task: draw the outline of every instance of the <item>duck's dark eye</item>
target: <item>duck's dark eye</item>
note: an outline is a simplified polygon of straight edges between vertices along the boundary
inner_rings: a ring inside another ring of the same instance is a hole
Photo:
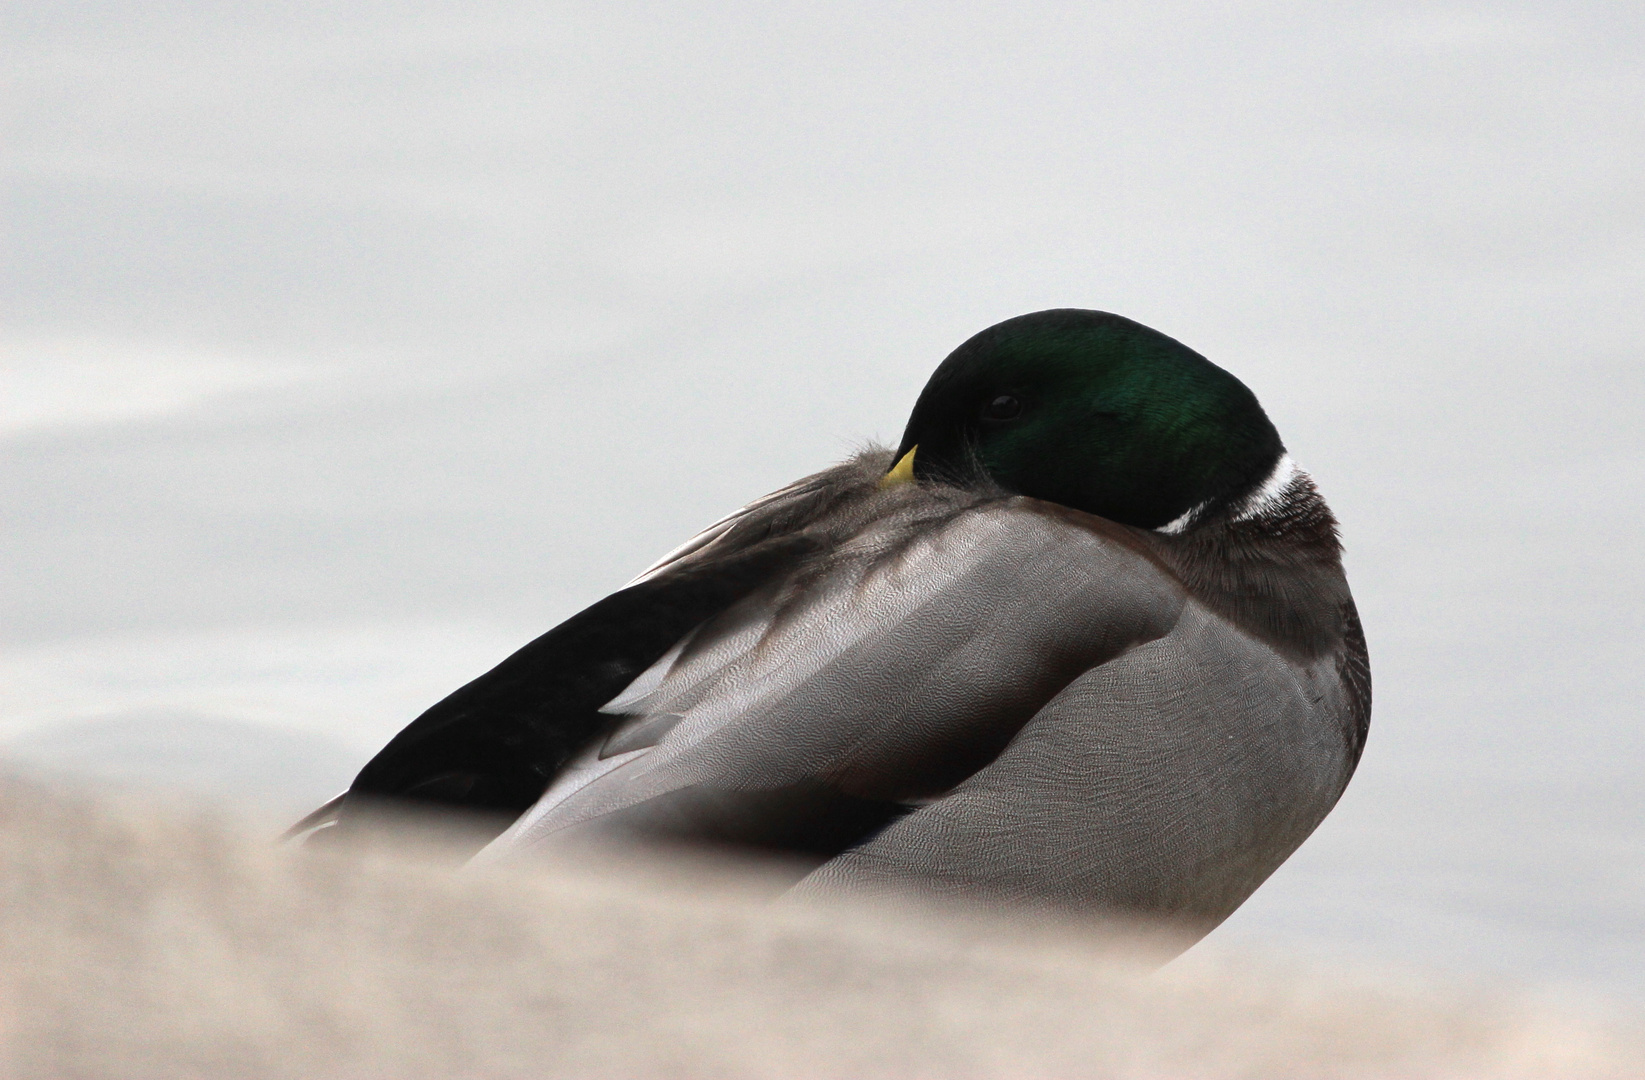
[[[1008,421],[1017,417],[1022,412],[1022,405],[1019,399],[1009,394],[1002,394],[992,399],[985,407],[983,411],[983,419],[995,421]]]

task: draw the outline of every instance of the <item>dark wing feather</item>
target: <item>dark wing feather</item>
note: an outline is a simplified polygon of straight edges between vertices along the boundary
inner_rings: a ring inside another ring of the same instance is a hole
[[[451,694],[414,720],[362,769],[347,798],[391,798],[515,816],[533,804],[566,761],[612,722],[598,710],[698,624],[720,612],[822,542],[802,535],[774,539],[720,559],[686,564],[606,597],[519,650],[493,669]]]
[[[709,527],[623,589],[577,614],[427,710],[397,735],[361,771],[348,791],[292,828],[298,834],[349,822],[357,813],[386,804],[469,811],[494,817],[497,831],[535,802],[568,760],[613,723],[599,709],[694,628],[831,542],[830,530],[811,526],[874,493],[874,478],[884,471],[883,454],[871,453],[773,492]]]

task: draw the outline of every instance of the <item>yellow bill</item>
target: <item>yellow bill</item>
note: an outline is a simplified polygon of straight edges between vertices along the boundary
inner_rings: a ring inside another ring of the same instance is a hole
[[[914,461],[918,446],[916,445],[909,450],[878,482],[878,489],[883,490],[914,481]]]

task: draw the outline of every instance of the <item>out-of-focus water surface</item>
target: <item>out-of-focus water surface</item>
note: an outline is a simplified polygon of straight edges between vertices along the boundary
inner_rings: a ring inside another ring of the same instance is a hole
[[[1387,4],[1348,9],[1246,3],[684,7],[612,9],[498,3],[238,8],[5,3],[5,239],[0,252],[0,738],[14,760],[120,780],[227,792],[284,810],[338,785],[411,716],[728,509],[899,429],[928,372],[954,344],[1000,318],[1053,305],[1113,309],[1180,338],[1248,381],[1344,520],[1349,567],[1371,644],[1377,703],[1362,772],[1323,829],[1218,934],[1225,939],[1645,992],[1645,807],[1640,806],[1645,370],[1641,9],[1621,3]]]

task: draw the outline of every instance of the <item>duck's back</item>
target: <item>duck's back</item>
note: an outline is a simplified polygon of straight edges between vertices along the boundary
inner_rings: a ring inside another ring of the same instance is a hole
[[[762,506],[763,524],[690,550],[662,573],[800,532],[828,539],[688,636],[604,707],[615,727],[587,746],[486,856],[503,859],[587,833],[773,848],[813,858],[803,890],[926,888],[1058,906],[1170,913],[1205,928],[1224,917],[1292,851],[1333,805],[1353,768],[1353,692],[1342,677],[1342,635],[1325,628],[1302,650],[1250,626],[1203,590],[1179,543],[1026,498],[918,491],[840,498],[884,468],[876,461]],[[1264,576],[1320,571],[1264,561]]]

